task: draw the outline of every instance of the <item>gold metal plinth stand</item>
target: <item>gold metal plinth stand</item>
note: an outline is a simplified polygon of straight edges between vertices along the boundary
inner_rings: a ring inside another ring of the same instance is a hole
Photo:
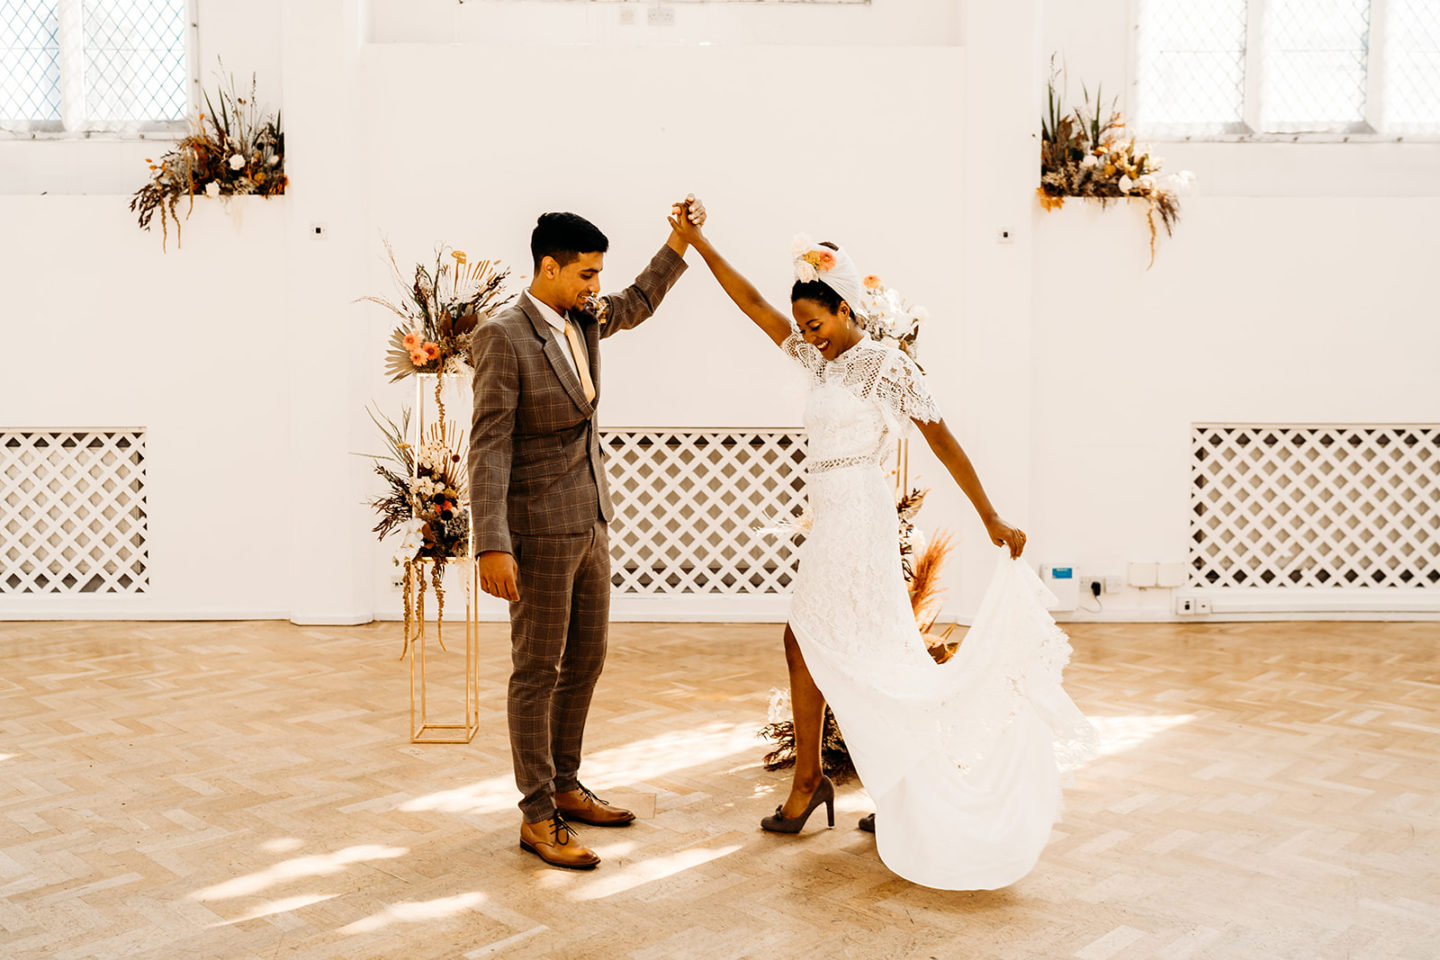
[[[475,601],[478,587],[478,564],[471,558],[447,560],[447,566],[454,566],[465,585],[464,722],[431,722],[429,712],[426,618],[424,612],[422,578],[433,573],[433,559],[411,560],[413,575],[407,575],[405,587],[409,594],[406,599],[407,612],[415,612],[405,620],[405,646],[410,662],[410,722],[412,743],[470,743],[478,730],[478,615]],[[435,626],[436,639],[444,651],[441,621],[437,618]]]

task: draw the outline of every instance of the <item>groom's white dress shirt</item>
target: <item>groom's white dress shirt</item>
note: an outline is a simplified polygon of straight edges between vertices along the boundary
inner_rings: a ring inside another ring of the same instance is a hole
[[[569,342],[565,335],[566,320],[550,307],[526,290],[525,294],[536,307],[542,317],[557,333],[562,344],[566,345],[564,355],[569,362],[574,372],[579,376],[578,362],[569,346]]]

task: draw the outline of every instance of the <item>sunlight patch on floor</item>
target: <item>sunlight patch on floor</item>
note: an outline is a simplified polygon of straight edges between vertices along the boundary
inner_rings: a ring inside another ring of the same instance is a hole
[[[326,876],[336,874],[353,864],[374,860],[399,858],[409,853],[409,848],[377,845],[358,845],[329,854],[312,855],[281,862],[267,869],[229,880],[193,893],[192,899],[203,901],[227,899],[256,894],[277,884],[303,877]]]
[[[611,868],[594,882],[572,891],[572,899],[583,901],[601,899],[662,879],[731,854],[741,849],[740,843],[716,847],[693,847],[667,856],[655,857],[633,862],[618,868]]]
[[[1107,717],[1088,716],[1100,735],[1099,756],[1108,756],[1128,751],[1158,735],[1176,727],[1192,722],[1198,717],[1193,714],[1179,715],[1142,715]]]
[[[232,925],[279,914],[289,913],[317,903],[335,898],[339,894],[315,894],[291,897],[279,900],[269,901],[255,907],[238,917],[210,925],[212,928]]]
[[[585,782],[604,796],[607,789],[658,779],[679,770],[705,765],[757,747],[756,726],[752,723],[733,724],[715,723],[696,728],[663,734],[586,755],[583,772]],[[508,774],[483,780],[457,788],[424,795],[402,802],[397,809],[407,812],[434,811],[477,814],[498,812],[514,807],[519,798],[513,778]]]
[[[293,837],[285,837],[267,841],[261,844],[261,848],[264,852],[277,854],[293,852],[303,846],[303,841]]]
[[[428,901],[395,903],[376,913],[340,928],[339,933],[350,935],[373,932],[398,923],[416,923],[440,919],[473,909],[487,898],[477,891],[454,896]]]

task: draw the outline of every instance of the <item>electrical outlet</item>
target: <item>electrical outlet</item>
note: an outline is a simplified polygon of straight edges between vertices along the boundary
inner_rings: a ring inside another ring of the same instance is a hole
[[[1117,575],[1107,575],[1104,577],[1105,583],[1105,593],[1114,594],[1121,592],[1125,586],[1125,582],[1124,577]]]
[[[1198,597],[1195,601],[1195,613],[1199,615],[1209,615],[1212,613],[1211,604],[1209,600]]]
[[[1103,577],[1083,577],[1080,582],[1082,593],[1098,598],[1101,594],[1105,592],[1105,583]]]
[[[1198,613],[1197,605],[1198,601],[1192,597],[1176,597],[1176,614],[1182,616],[1192,616]]]

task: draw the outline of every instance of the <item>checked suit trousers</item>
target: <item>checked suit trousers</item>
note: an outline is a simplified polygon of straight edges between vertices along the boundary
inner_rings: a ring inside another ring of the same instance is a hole
[[[512,535],[521,600],[511,604],[513,670],[509,685],[508,722],[517,785],[523,796],[520,807],[526,821],[535,822],[548,818],[555,809],[553,794],[577,788],[585,724],[595,686],[606,656],[611,583],[608,527],[598,520],[587,534],[547,536]]]

